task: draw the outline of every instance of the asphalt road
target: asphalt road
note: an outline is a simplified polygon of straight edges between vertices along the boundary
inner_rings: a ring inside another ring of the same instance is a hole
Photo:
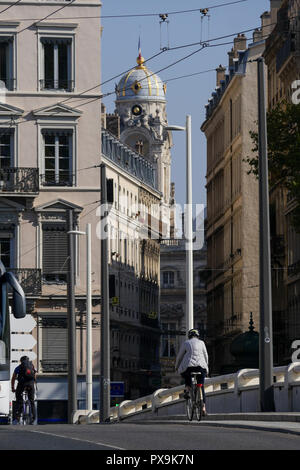
[[[217,427],[202,423],[197,426],[190,426],[186,424],[147,424],[117,423],[115,424],[73,425],[45,425],[24,427],[20,426],[0,426],[0,450],[100,450],[121,452],[121,451],[148,450],[168,450],[172,451],[181,450],[199,451],[204,450],[300,450],[300,436],[286,433],[253,429],[242,429]]]

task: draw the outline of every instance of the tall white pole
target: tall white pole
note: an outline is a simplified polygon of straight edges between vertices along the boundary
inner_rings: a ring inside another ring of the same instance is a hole
[[[186,332],[193,328],[194,324],[193,305],[193,247],[192,236],[193,232],[192,227],[192,157],[191,134],[191,116],[187,114],[186,119],[186,229],[185,227],[186,235],[186,306]]]
[[[86,410],[93,410],[92,403],[92,310],[91,273],[91,224],[87,223],[86,226],[86,241],[87,263],[87,281],[86,279],[87,287],[86,310],[86,336],[87,334],[86,343]]]

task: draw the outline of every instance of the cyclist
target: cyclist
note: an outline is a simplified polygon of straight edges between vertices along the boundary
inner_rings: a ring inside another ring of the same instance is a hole
[[[185,399],[189,398],[189,394],[191,389],[191,372],[201,372],[201,376],[198,376],[198,383],[204,384],[205,377],[208,373],[208,353],[204,342],[200,339],[200,335],[198,329],[191,329],[188,333],[188,339],[182,344],[176,359],[175,370],[179,372],[185,381],[185,386],[184,397]],[[204,386],[202,387],[203,395],[203,414],[206,415],[206,409],[205,404],[206,400]]]
[[[30,424],[33,424],[35,420],[34,388],[36,380],[36,371],[33,366],[28,356],[22,356],[20,360],[20,365],[16,367],[12,376],[11,383],[11,388],[13,393],[15,393],[16,397],[15,418],[15,422],[19,423],[23,405],[23,393],[26,388],[31,406],[31,412],[32,414]],[[17,387],[15,390],[15,380],[19,381]]]

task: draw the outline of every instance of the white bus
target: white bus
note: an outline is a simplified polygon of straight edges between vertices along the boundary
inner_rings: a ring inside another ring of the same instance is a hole
[[[26,302],[24,292],[21,286],[12,273],[7,272],[2,262],[0,260],[0,414],[1,422],[3,419],[9,422],[10,416],[10,364],[11,360],[10,356],[11,352],[10,343],[10,322],[9,307],[8,292],[10,288],[12,291],[12,305],[11,311],[15,318],[24,318],[26,314]]]

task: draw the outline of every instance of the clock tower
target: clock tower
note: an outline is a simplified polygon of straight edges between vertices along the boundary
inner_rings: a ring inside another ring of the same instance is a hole
[[[156,171],[157,184],[157,188],[162,194],[162,205],[167,207],[171,204],[170,182],[171,155],[170,150],[172,143],[171,133],[164,128],[167,126],[166,99],[166,86],[157,75],[150,71],[145,64],[145,60],[140,53],[137,59],[137,66],[125,74],[121,79],[116,87],[116,111],[120,118],[120,140],[132,148],[152,164]]]

